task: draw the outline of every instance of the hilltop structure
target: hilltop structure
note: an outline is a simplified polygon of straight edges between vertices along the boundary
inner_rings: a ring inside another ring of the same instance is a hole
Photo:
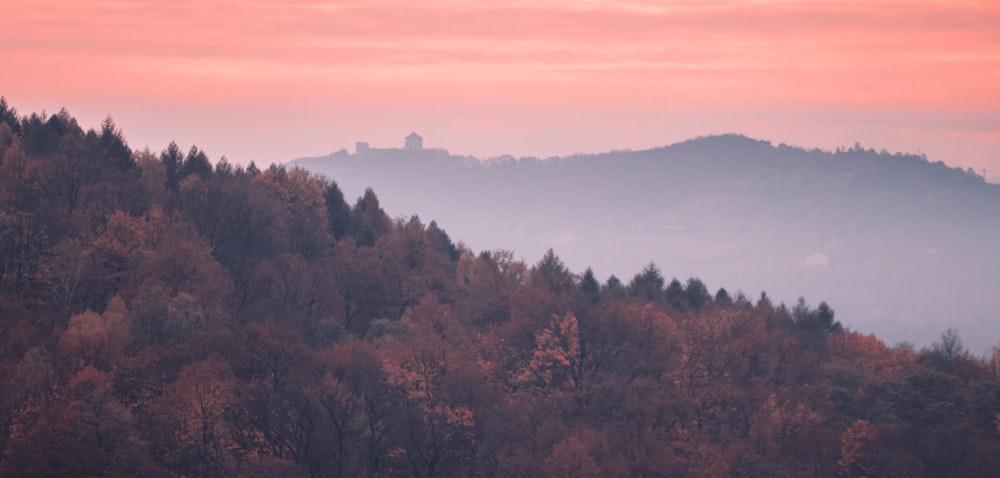
[[[402,150],[407,151],[423,151],[423,138],[414,132],[404,138],[404,146]],[[401,151],[397,148],[373,148],[368,142],[358,141],[355,148],[355,154],[360,155],[376,151]]]
[[[405,138],[405,145],[404,149],[410,151],[419,151],[423,149],[423,142],[422,137],[413,132]]]

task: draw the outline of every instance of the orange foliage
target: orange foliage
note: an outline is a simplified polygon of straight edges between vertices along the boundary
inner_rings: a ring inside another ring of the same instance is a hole
[[[517,382],[527,385],[534,385],[546,388],[561,388],[564,384],[573,387],[579,386],[583,375],[580,339],[577,319],[571,312],[561,316],[553,314],[550,319],[549,325],[536,336],[536,347],[528,366],[517,378]]]

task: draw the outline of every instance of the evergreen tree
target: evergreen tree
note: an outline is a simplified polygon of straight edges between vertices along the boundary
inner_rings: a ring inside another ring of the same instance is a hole
[[[732,300],[728,292],[725,288],[720,288],[715,295],[714,300],[716,303],[724,306],[728,306],[732,304]]]
[[[532,273],[533,281],[538,285],[546,287],[553,292],[558,292],[566,290],[572,285],[571,275],[559,257],[555,254],[553,249],[549,248],[541,261],[534,266]]]
[[[712,298],[706,286],[699,278],[692,277],[687,280],[685,290],[685,294],[688,305],[693,309],[698,309],[710,303]]]
[[[437,225],[436,221],[432,220],[426,229],[429,237],[433,238],[445,254],[453,261],[457,261],[461,254],[446,232]]]
[[[391,230],[391,221],[380,206],[378,198],[372,189],[368,187],[362,197],[360,197],[351,212],[351,222],[350,233],[354,237],[356,245],[360,247],[368,247],[373,246],[377,238]]]
[[[204,179],[208,179],[212,173],[212,166],[206,154],[196,146],[192,146],[181,169],[180,180],[192,174],[196,175]]]
[[[260,170],[256,165],[254,161],[251,161],[247,167],[246,169],[246,173],[250,176],[252,177],[256,177],[261,172]]]
[[[593,272],[592,268],[588,267],[581,278],[579,286],[581,291],[592,303],[596,303],[599,298],[600,286]]]
[[[222,177],[229,178],[235,175],[237,170],[233,166],[228,160],[226,156],[222,156],[218,162],[215,167],[215,175]]]
[[[10,129],[15,135],[21,132],[20,120],[15,109],[9,106],[4,97],[0,95],[0,123],[6,123]]]
[[[665,297],[668,303],[675,309],[679,311],[686,311],[689,307],[686,294],[683,285],[675,277],[667,287],[665,291]]]
[[[182,169],[185,159],[183,153],[175,142],[171,141],[166,149],[161,154],[161,161],[165,167],[166,175],[166,185],[167,189],[176,189],[182,177]]]
[[[659,269],[654,262],[649,262],[644,269],[633,278],[629,285],[629,293],[634,297],[640,297],[649,300],[656,300],[662,297],[665,280]]]
[[[112,118],[109,116],[102,122],[100,135],[98,137],[98,144],[103,161],[116,169],[124,171],[130,170],[135,167],[135,163],[132,158],[132,152],[126,143],[123,134],[116,126]]]
[[[330,232],[335,240],[340,240],[347,232],[351,224],[351,209],[345,200],[342,192],[336,182],[329,181],[325,184],[323,193],[327,211],[328,219],[328,227]]]

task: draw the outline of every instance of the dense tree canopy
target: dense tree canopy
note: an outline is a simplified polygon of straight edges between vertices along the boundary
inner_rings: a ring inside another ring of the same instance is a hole
[[[505,249],[478,253],[453,241],[437,223],[388,218],[371,189],[350,206],[335,182],[298,169],[239,167],[222,160],[213,167],[203,150],[170,144],[162,153],[132,152],[110,118],[98,131],[83,131],[69,113],[23,117],[0,99],[0,476],[706,476],[994,476],[1000,467],[1000,346],[988,360],[971,356],[951,329],[929,350],[887,346],[876,337],[843,329],[826,302],[813,308],[803,299],[791,308],[720,289],[714,296],[698,278],[667,281],[657,264],[649,264],[626,285],[613,276],[601,285],[592,269],[575,275],[551,249],[532,267]]]

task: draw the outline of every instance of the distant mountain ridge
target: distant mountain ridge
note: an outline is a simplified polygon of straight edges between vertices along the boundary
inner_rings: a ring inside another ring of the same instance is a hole
[[[800,295],[834,304],[845,324],[894,340],[927,344],[948,326],[957,326],[980,353],[1000,340],[992,322],[998,318],[992,299],[993,271],[1000,270],[995,238],[1000,237],[1000,185],[986,182],[982,176],[913,154],[891,153],[856,147],[831,152],[772,143],[736,134],[702,137],[658,148],[538,159],[505,156],[485,160],[449,154],[446,150],[370,150],[357,155],[342,151],[323,157],[295,159],[285,166],[303,168],[336,180],[348,198],[357,197],[368,187],[375,189],[388,213],[399,217],[418,214],[437,221],[455,237],[480,250],[511,249],[520,257],[536,257],[552,246],[574,271],[591,266],[600,277],[623,276],[652,260],[670,277],[700,276],[711,286],[756,293],[760,290],[789,303]]]

